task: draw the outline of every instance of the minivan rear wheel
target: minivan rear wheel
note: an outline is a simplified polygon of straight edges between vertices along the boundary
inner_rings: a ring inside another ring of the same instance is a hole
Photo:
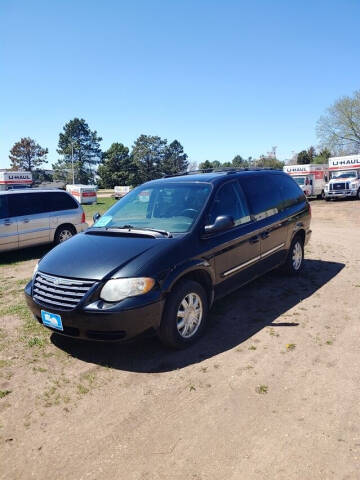
[[[303,268],[304,258],[304,243],[301,237],[298,234],[293,240],[291,244],[286,262],[284,266],[284,270],[286,274],[293,275],[298,275]]]
[[[158,331],[158,335],[160,339],[164,344],[173,348],[180,349],[192,344],[200,337],[204,330],[208,311],[208,302],[206,293],[203,287],[197,282],[190,280],[184,280],[178,284],[168,297],[160,327]]]
[[[62,243],[70,238],[75,235],[75,228],[70,225],[66,225],[59,227],[55,234],[54,241],[55,245]]]

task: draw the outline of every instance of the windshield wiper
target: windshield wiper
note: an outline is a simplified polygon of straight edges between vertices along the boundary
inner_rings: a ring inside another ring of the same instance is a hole
[[[126,224],[127,225],[106,227],[106,230],[117,229],[123,230],[122,229],[130,231],[136,230],[141,231],[141,230],[146,231],[150,231],[158,233],[168,237],[168,238],[172,238],[172,234],[169,232],[165,230],[156,229],[147,227],[137,227],[132,225]]]

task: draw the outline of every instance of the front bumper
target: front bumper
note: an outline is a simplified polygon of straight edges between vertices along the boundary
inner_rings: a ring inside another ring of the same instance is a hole
[[[63,331],[46,327],[59,334],[84,339],[106,341],[125,341],[134,337],[150,329],[155,329],[159,327],[163,311],[164,301],[160,299],[156,302],[144,305],[140,305],[134,308],[114,311],[98,310],[87,311],[85,307],[78,307],[73,310],[60,310],[48,306],[44,306],[34,301],[31,295],[31,291],[32,281],[25,287],[25,296],[27,304],[37,321],[42,324],[41,315],[41,310],[60,315],[64,329]]]
[[[357,194],[357,190],[333,190],[329,191],[325,191],[325,197],[328,198],[340,198],[355,197]]]

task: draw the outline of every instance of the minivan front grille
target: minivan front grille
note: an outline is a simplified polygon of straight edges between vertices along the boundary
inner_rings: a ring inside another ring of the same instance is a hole
[[[84,296],[94,284],[96,282],[85,280],[76,280],[54,276],[53,276],[39,272],[37,272],[33,285],[33,298],[42,304],[44,304],[54,308],[58,307],[64,310],[70,310],[75,308]]]

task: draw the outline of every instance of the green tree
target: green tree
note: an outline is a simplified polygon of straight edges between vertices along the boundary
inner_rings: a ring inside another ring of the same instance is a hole
[[[249,168],[251,165],[250,159],[246,160],[240,155],[236,155],[233,159],[232,162],[232,166],[236,168]],[[249,158],[251,158],[250,156]]]
[[[257,160],[256,161],[256,167],[263,168],[269,168],[281,170],[283,169],[284,163],[276,158],[277,157],[269,156],[262,156]]]
[[[311,147],[307,150],[303,150],[297,154],[297,164],[308,164],[312,163],[313,158],[315,153],[315,151],[314,147]]]
[[[360,152],[360,90],[356,90],[352,96],[345,96],[338,99],[329,107],[324,115],[318,120],[316,129],[317,135],[323,148],[325,147],[337,153],[346,153],[348,154]]]
[[[15,143],[10,151],[9,158],[11,162],[11,170],[20,170],[33,171],[33,169],[38,167],[46,161],[48,152],[48,148],[43,148],[32,139],[29,137],[24,137],[19,141]]]
[[[89,184],[95,182],[95,170],[102,157],[100,145],[101,138],[96,131],[92,131],[84,119],[75,118],[67,123],[63,128],[63,132],[59,134],[58,148],[57,151],[62,157],[57,163],[53,165],[54,173],[54,178],[64,180],[68,183],[72,183],[72,155],[74,164],[74,176],[75,183]]]
[[[121,143],[113,143],[107,151],[103,153],[102,160],[98,168],[97,174],[99,177],[99,186],[102,188],[112,188],[116,185],[132,185],[135,173],[135,166],[133,160],[129,154],[129,149]]]
[[[158,136],[140,135],[133,145],[131,156],[134,162],[136,169],[136,173],[134,176],[134,186],[154,179],[159,178],[163,175],[161,167],[165,157],[165,153],[168,140],[162,139]]]
[[[188,156],[184,152],[183,146],[181,144],[178,140],[175,140],[166,147],[164,153],[163,159],[161,163],[161,169],[163,173],[167,175],[171,175],[183,172],[187,170],[189,163],[187,160]]]
[[[325,148],[319,152],[313,159],[313,163],[322,164],[327,164],[328,162],[329,157],[331,156],[331,151],[326,148]]]
[[[205,161],[200,163],[198,166],[199,170],[209,170],[213,168],[212,162],[208,161],[210,160],[205,160]]]

